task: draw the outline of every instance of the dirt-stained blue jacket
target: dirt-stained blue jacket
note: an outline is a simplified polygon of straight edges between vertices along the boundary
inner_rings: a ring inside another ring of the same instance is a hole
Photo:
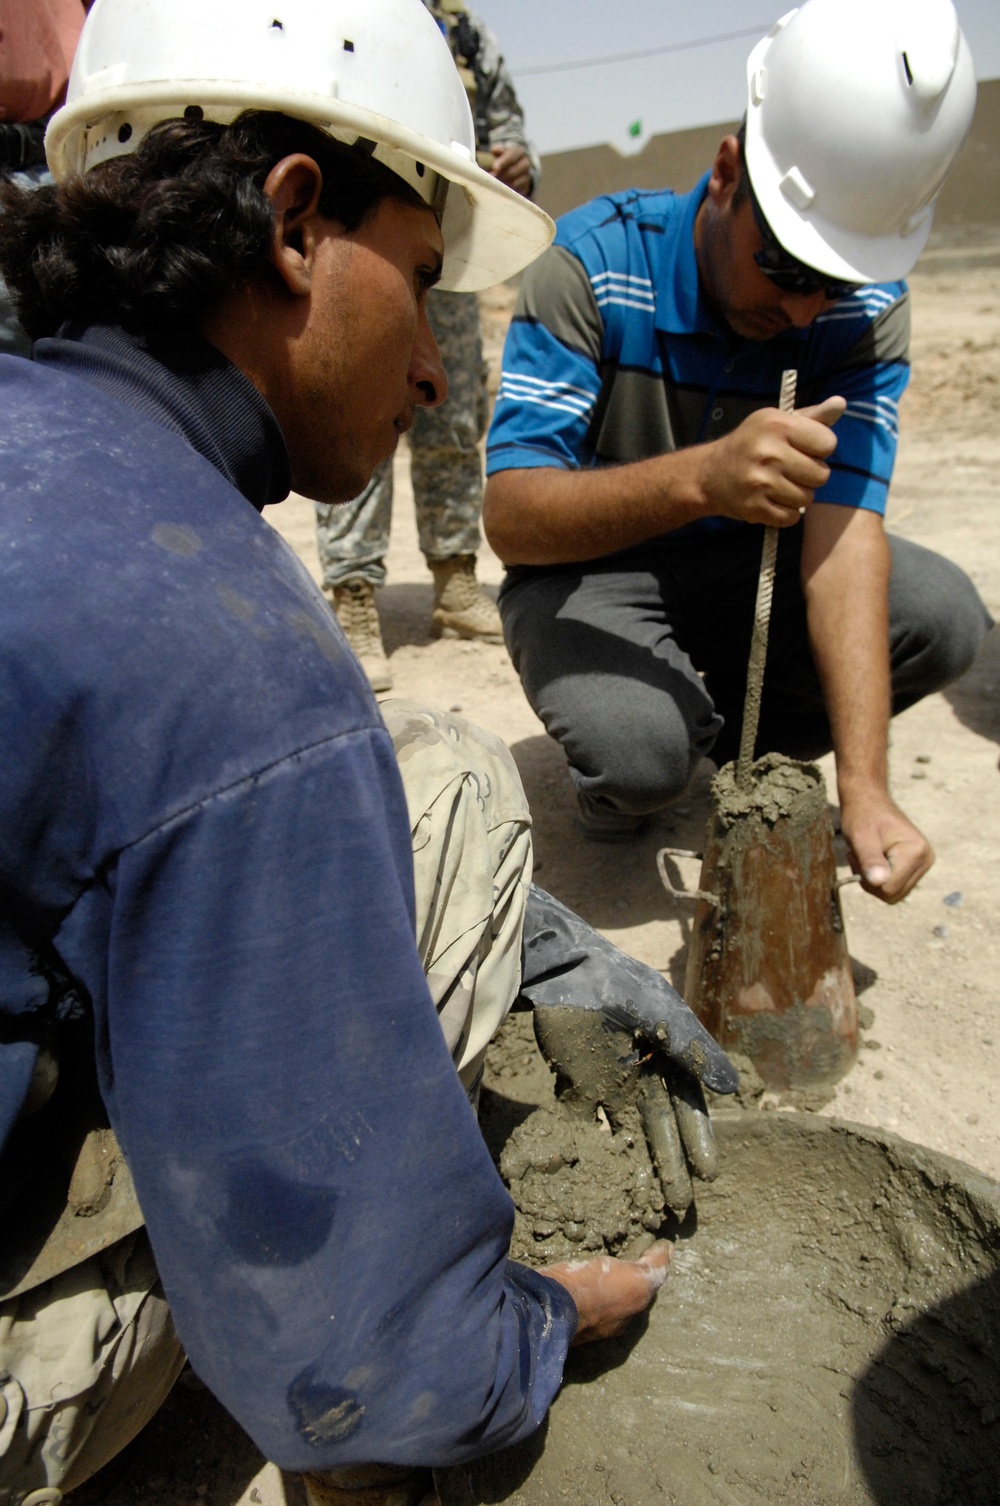
[[[250,384],[208,346],[190,347],[168,368],[122,332],[95,328],[79,338],[39,342],[35,362],[0,359],[0,696],[4,733],[0,791],[0,1131],[4,1136],[20,1110],[50,997],[36,958],[63,969],[92,1019],[101,1095],[132,1172],[176,1325],[195,1369],[269,1457],[288,1470],[316,1470],[365,1461],[442,1465],[486,1452],[525,1436],[542,1418],[558,1386],[576,1311],[562,1287],[506,1260],[512,1212],[447,1053],[416,954],[407,814],[391,745],[366,682],[318,590],[258,509],[288,492],[288,457],[273,415]]]

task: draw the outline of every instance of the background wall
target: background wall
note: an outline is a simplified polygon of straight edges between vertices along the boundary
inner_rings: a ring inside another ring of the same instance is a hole
[[[634,187],[653,188],[668,186],[682,192],[691,188],[711,163],[721,137],[737,128],[737,121],[652,137],[640,154],[625,157],[609,145],[543,156],[543,175],[538,201],[554,217],[598,194]],[[973,129],[939,199],[931,245],[975,244],[1000,238],[1000,78],[980,83]]]

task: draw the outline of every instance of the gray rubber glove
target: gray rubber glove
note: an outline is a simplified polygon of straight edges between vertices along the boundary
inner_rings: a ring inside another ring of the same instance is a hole
[[[615,1127],[626,1105],[637,1105],[649,1148],[668,1206],[682,1216],[693,1200],[692,1175],[711,1181],[717,1173],[716,1149],[701,1084],[722,1095],[736,1091],[739,1077],[723,1051],[660,973],[626,955],[544,890],[531,885],[523,930],[521,999],[533,1008],[535,1035],[543,1055],[556,1074],[559,1099],[591,1116],[600,1104]]]

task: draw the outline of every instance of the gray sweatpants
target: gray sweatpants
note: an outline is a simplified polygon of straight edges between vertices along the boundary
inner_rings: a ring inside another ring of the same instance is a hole
[[[487,1045],[514,1002],[520,983],[522,926],[531,873],[530,816],[512,756],[500,740],[458,716],[434,712],[404,701],[387,701],[380,708],[394,741],[407,801],[413,845],[418,948],[446,1040],[465,1088],[475,1100]],[[184,1362],[144,1228],[87,1261],[0,1306],[0,1506],[48,1506],[102,1467],[142,1429],[165,1399]]]
[[[551,735],[563,745],[576,788],[623,812],[642,814],[661,808],[684,791],[700,755],[710,754],[720,766],[738,753],[761,545],[761,528],[743,528],[695,536],[581,566],[510,571],[498,600],[508,648],[530,703]],[[893,714],[958,678],[971,664],[992,622],[970,579],[950,560],[891,535],[890,650]],[[757,748],[809,760],[831,750],[832,739],[818,675],[811,654],[799,575],[801,527],[781,533]]]

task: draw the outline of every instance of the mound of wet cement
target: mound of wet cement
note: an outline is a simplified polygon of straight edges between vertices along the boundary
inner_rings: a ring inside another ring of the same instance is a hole
[[[621,1128],[614,1134],[557,1108],[541,1107],[513,1132],[500,1157],[500,1171],[511,1192],[517,1211],[511,1249],[512,1257],[532,1265],[599,1253],[636,1254],[665,1221],[664,1199],[651,1165],[637,1111],[627,1111]]]
[[[571,1352],[565,1383],[542,1432],[525,1445],[444,1475],[442,1506],[511,1502],[513,1506],[756,1506],[873,1506],[995,1506],[1000,1496],[1000,1188],[966,1167],[882,1134],[805,1116],[738,1114],[717,1120],[723,1167],[718,1183],[698,1191],[697,1228],[677,1243],[671,1274],[640,1335]],[[520,1126],[525,1136],[546,1123],[535,1115]]]

